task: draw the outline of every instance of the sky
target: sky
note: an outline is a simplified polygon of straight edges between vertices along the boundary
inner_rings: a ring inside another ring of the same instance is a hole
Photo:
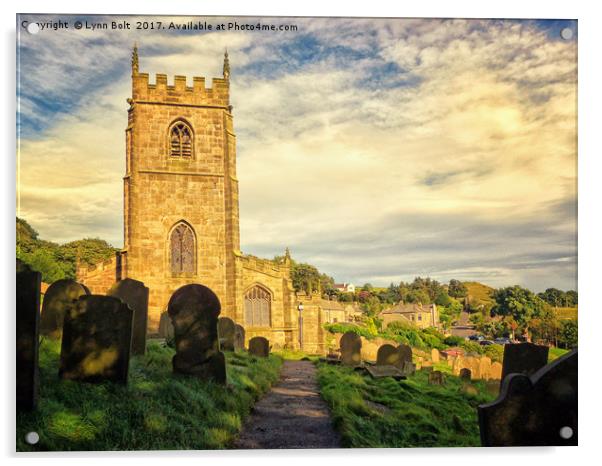
[[[455,279],[480,281],[496,287],[518,284],[539,292],[549,287],[577,289],[577,25],[576,21],[310,18],[58,17],[25,15],[20,20],[85,22],[158,21],[222,23],[296,25],[297,31],[214,31],[44,29],[34,36],[21,28],[18,43],[18,215],[26,219],[44,239],[61,242],[97,236],[120,248],[123,244],[123,185],[128,99],[131,93],[130,58],[132,43],[138,42],[141,72],[166,73],[171,84],[175,74],[191,76],[221,77],[224,48],[228,48],[231,66],[231,98],[237,142],[237,173],[240,184],[241,249],[246,253],[271,258],[289,247],[295,260],[311,263],[340,282],[381,286],[426,275],[443,282]],[[568,27],[574,34],[568,41],[560,33]]]

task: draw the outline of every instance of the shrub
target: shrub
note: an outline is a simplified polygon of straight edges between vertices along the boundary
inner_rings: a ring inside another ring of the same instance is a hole
[[[444,338],[443,343],[448,346],[460,346],[465,340],[463,337],[451,335]]]
[[[482,347],[483,353],[492,359],[492,361],[502,362],[503,358],[504,349],[503,345],[493,344],[495,345],[490,345]]]
[[[368,339],[374,338],[377,334],[374,329],[371,329],[353,324],[347,323],[333,323],[331,324],[324,324],[324,328],[328,331],[332,333],[345,333],[349,331],[353,332]]]

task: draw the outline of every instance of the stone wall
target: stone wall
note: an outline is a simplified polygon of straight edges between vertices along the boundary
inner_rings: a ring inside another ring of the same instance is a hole
[[[125,261],[125,256],[118,252],[114,257],[111,258],[92,266],[78,266],[76,270],[76,281],[85,285],[89,290],[91,294],[96,294],[105,295],[114,283],[121,278],[122,263]]]

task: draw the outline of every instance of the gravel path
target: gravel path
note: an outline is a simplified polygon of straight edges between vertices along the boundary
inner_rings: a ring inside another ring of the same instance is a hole
[[[270,449],[335,448],[340,447],[340,438],[333,428],[328,407],[319,394],[319,389],[316,380],[316,369],[310,361],[284,361],[280,382],[272,388],[268,394],[255,405],[253,413],[244,425],[242,432],[234,447],[240,449]]]

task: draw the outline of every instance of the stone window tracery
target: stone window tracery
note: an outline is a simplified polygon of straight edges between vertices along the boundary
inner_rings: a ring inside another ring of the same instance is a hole
[[[193,144],[193,132],[189,125],[182,121],[178,121],[170,128],[170,156],[175,157],[192,158],[193,149],[192,151]]]
[[[190,226],[182,222],[177,225],[172,231],[170,238],[170,253],[171,271],[172,275],[190,274],[194,274],[195,270],[195,241],[194,234]]]
[[[256,285],[246,292],[244,299],[245,313],[245,322],[248,327],[269,327],[271,319],[271,296],[269,292],[260,286]]]

